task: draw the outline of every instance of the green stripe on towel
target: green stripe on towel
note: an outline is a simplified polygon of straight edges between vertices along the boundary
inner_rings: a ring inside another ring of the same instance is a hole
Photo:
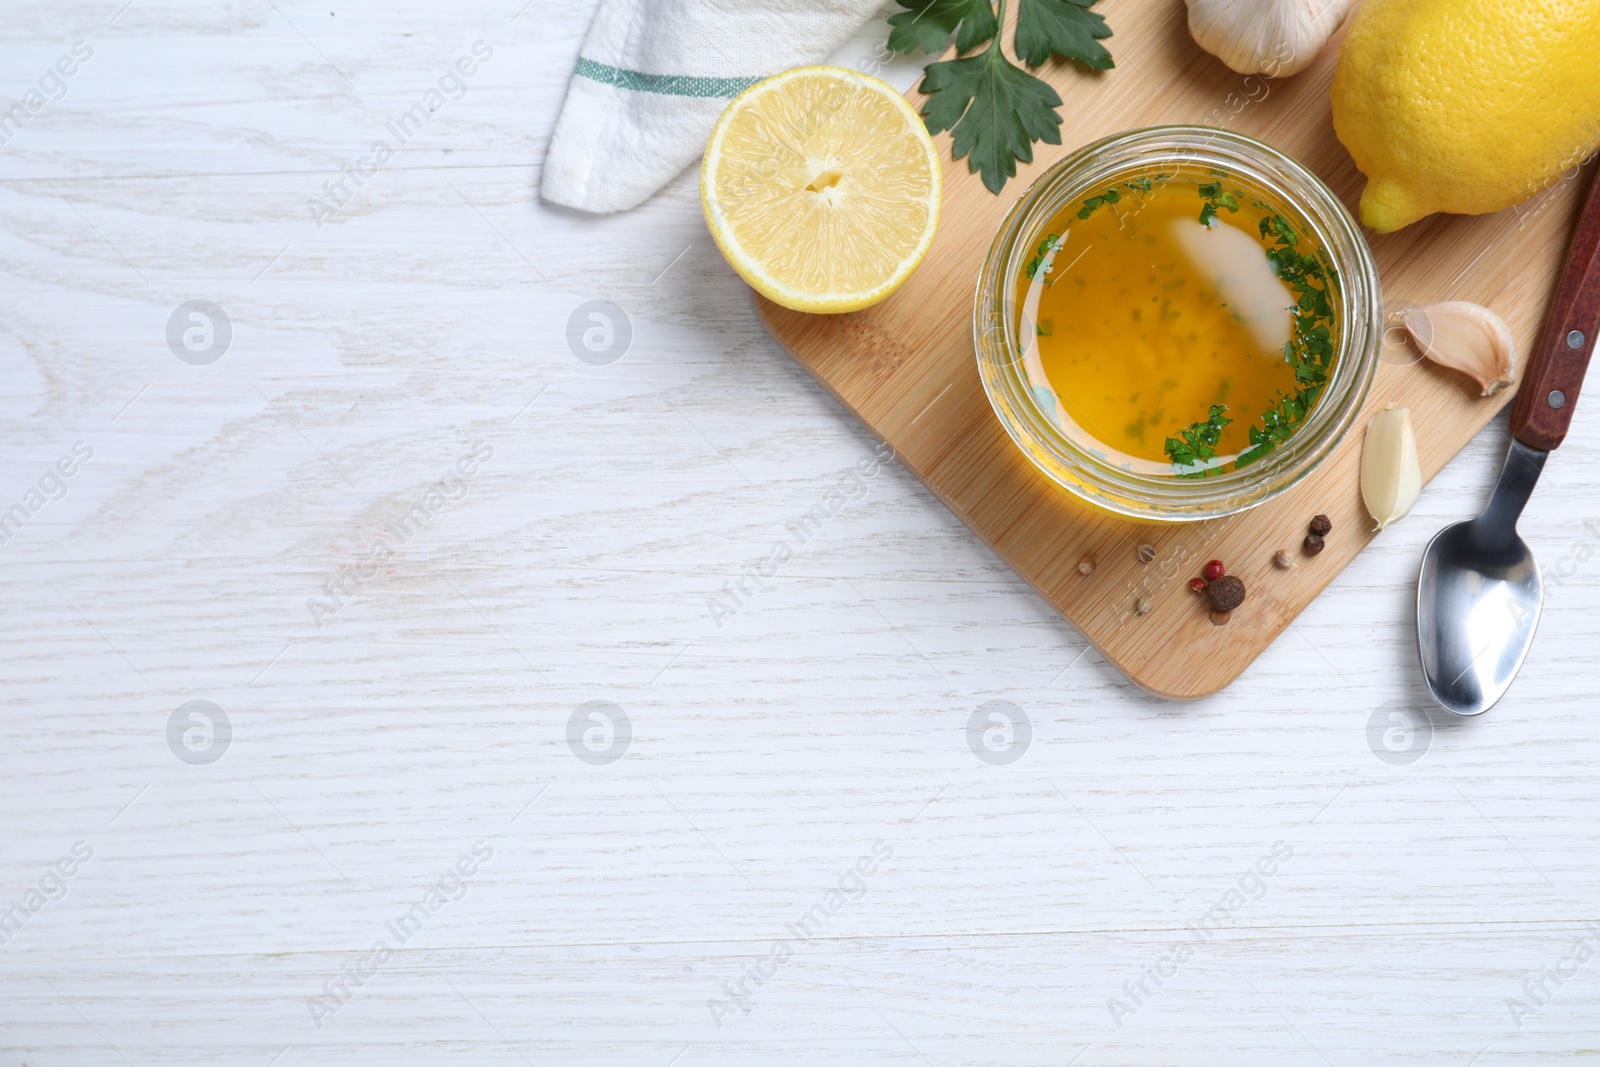
[[[600,83],[643,92],[695,98],[731,98],[762,79],[757,77],[735,78],[720,78],[648,74],[620,69],[580,57],[575,74]]]

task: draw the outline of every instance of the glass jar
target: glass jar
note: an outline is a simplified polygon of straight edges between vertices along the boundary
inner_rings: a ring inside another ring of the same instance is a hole
[[[1198,126],[1166,126],[1127,131],[1085,146],[1048,169],[1006,214],[979,276],[974,317],[974,341],[983,385],[999,420],[1027,458],[1054,481],[1095,509],[1143,522],[1189,522],[1222,517],[1259,505],[1296,484],[1330,455],[1354,423],[1370,391],[1381,349],[1383,314],[1381,288],[1369,246],[1342,202],[1302,164],[1257,140],[1229,131]],[[1031,386],[1023,358],[1024,317],[1017,287],[1041,234],[1066,206],[1080,202],[1133,172],[1203,173],[1210,170],[1237,176],[1312,234],[1336,275],[1337,354],[1327,385],[1302,424],[1270,453],[1243,468],[1196,479],[1151,472],[1149,464],[1114,464],[1093,439],[1059,426],[1052,391]]]

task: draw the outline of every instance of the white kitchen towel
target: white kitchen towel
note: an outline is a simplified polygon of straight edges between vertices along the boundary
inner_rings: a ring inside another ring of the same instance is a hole
[[[764,77],[827,57],[880,8],[884,0],[602,0],[587,36],[545,159],[541,193],[544,200],[592,212],[612,212],[636,206],[700,156],[714,123],[732,97]]]

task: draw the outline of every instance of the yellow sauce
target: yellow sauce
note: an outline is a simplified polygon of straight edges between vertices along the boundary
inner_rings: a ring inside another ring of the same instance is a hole
[[[1225,406],[1228,420],[1214,446],[1220,461],[1251,449],[1250,429],[1275,403],[1297,391],[1295,365],[1288,354],[1297,325],[1295,292],[1281,277],[1269,251],[1280,243],[1269,219],[1283,216],[1235,179],[1179,175],[1112,186],[1122,191],[1116,201],[1073,203],[1052,222],[1038,244],[1047,251],[1020,281],[1025,357],[1036,357],[1030,378],[1042,370],[1066,417],[1116,461],[1132,460],[1139,469],[1172,472],[1167,440],[1208,417],[1213,405]],[[1232,192],[1223,208],[1206,210],[1208,186]],[[1295,225],[1297,252],[1312,252],[1305,226]]]

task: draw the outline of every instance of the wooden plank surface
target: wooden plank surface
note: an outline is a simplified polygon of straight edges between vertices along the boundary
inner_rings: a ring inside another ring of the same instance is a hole
[[[926,262],[903,289],[881,305],[847,317],[807,316],[757,298],[760,313],[776,339],[901,458],[933,492],[1130,679],[1152,693],[1173,698],[1199,698],[1231,683],[1374,537],[1357,485],[1362,432],[1371,413],[1393,403],[1412,408],[1425,477],[1430,479],[1508,402],[1510,390],[1486,400],[1466,378],[1423,361],[1401,343],[1389,342],[1365,410],[1351,433],[1314,475],[1273,501],[1236,517],[1179,526],[1142,525],[1094,513],[1035,469],[1007,437],[981,388],[969,328],[977,276],[1003,214],[1043,168],[1085,143],[1121,130],[1173,122],[1223,126],[1261,139],[1301,160],[1354,210],[1365,181],[1334,134],[1328,94],[1341,34],[1309,69],[1279,81],[1237,75],[1193,44],[1186,31],[1181,1],[1105,3],[1119,38],[1135,42],[1111,72],[1091,73],[1057,62],[1043,70],[1064,98],[1062,146],[1036,145],[1036,159],[996,197],[949,154],[949,136],[937,138],[946,154],[942,226]],[[1531,348],[1565,251],[1583,182],[1566,179],[1528,205],[1488,217],[1438,216],[1372,242],[1387,307],[1471,299],[1504,315],[1522,352]],[[1250,598],[1225,627],[1214,626],[1186,583],[1209,558],[1220,558],[1247,583]],[[1335,528],[1322,555],[1302,559],[1299,546],[1310,517],[1329,514]],[[1300,560],[1288,573],[1270,563],[1279,548]],[[1145,542],[1156,547],[1156,560],[1146,566],[1135,555]],[[1153,611],[1141,618],[1132,609],[1142,595],[1153,599]],[[1092,556],[1098,564],[1086,579],[1077,564]]]
[[[1507,1005],[1570,953],[1600,899],[1600,753],[1593,680],[1600,626],[1600,405],[1587,396],[1521,527],[1550,578],[1538,641],[1506,700],[1473,722],[1436,720],[1395,763],[1378,758],[1371,725],[1422,700],[1408,600],[1418,557],[1434,530],[1482,506],[1503,446],[1497,419],[1426,489],[1413,515],[1372,543],[1228,691],[1179,706],[1138,691],[899,464],[889,464],[733,616],[714,622],[706,605],[875,448],[871,435],[771,341],[704,228],[692,171],[635,212],[593,219],[537,200],[543,151],[595,5],[510,2],[67,0],[9,8],[0,91],[17,97],[81,37],[96,54],[0,156],[0,503],[13,504],[79,439],[95,455],[0,553],[0,906],[17,902],[80,839],[95,853],[0,951],[0,1063],[8,1067],[382,1067],[433,1063],[605,1067],[1173,1067],[1532,1067],[1594,1058],[1600,955],[1521,1019]],[[317,229],[305,202],[480,37],[496,55],[339,217]],[[305,605],[478,439],[496,450],[457,499],[320,629]],[[470,883],[319,1028],[307,1008],[477,840],[495,849]],[[894,859],[723,1026],[707,1010],[878,839]],[[1295,857],[1132,1017],[1112,1019],[1106,1002],[1192,936],[1187,929],[1281,839]],[[233,348],[209,367],[179,361],[163,332],[176,305],[213,299],[233,318]],[[577,759],[566,737],[574,709],[597,698],[625,707],[634,730],[625,758],[603,767]],[[168,717],[191,699],[215,701],[233,720],[230,748],[211,765],[182,763],[168,747]],[[564,336],[572,312],[602,298],[631,317],[633,347],[609,367],[580,361]],[[971,750],[969,716],[992,699],[1012,702],[1032,723],[1018,760],[997,767]],[[841,63],[868,62],[888,32],[880,19]],[[1119,25],[1113,48],[1128,63],[1147,42]]]

